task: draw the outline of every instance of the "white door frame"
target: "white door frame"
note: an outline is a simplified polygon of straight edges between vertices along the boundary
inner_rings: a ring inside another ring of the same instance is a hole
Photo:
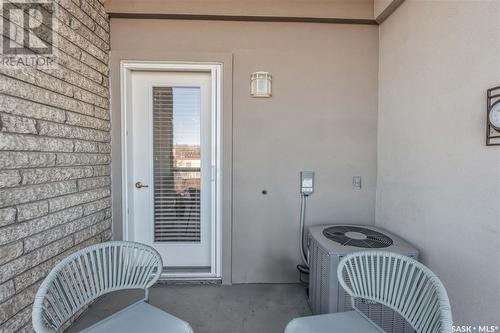
[[[131,75],[133,70],[177,72],[183,71],[192,72],[206,72],[211,74],[212,95],[211,99],[212,113],[212,140],[211,153],[212,177],[216,181],[211,190],[211,220],[216,222],[211,224],[212,229],[211,236],[211,271],[207,273],[178,274],[174,273],[163,277],[173,278],[178,277],[194,279],[221,278],[221,252],[222,193],[221,188],[222,172],[221,168],[222,148],[222,64],[209,62],[162,62],[122,60],[120,63],[121,115],[121,149],[122,157],[121,161],[122,173],[122,192],[123,240],[129,240],[133,213],[132,209],[130,192],[133,188],[133,184],[129,182],[128,166],[130,162],[128,153],[131,139],[128,135],[130,125],[128,120],[132,112],[131,103]]]

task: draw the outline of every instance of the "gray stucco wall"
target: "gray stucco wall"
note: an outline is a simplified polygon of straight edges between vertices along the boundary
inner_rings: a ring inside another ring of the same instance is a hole
[[[16,71],[0,69],[0,332],[31,332],[31,304],[40,282],[57,262],[76,250],[88,245],[106,240],[111,237],[110,136],[108,76],[109,24],[102,2],[96,0],[58,0],[56,19],[58,25],[58,58],[59,68],[42,70],[30,69]]]
[[[500,315],[500,147],[485,147],[486,90],[500,83],[500,1],[406,1],[380,27],[380,44],[377,202],[376,224],[396,233],[407,239],[420,250],[421,258],[441,279],[449,294],[455,325],[499,325]]]
[[[114,223],[116,238],[121,236],[120,200],[121,158],[119,60],[180,61],[214,61],[224,63],[223,136],[232,141],[232,157],[223,167],[222,174],[233,174],[231,188],[232,192],[230,213],[223,212],[223,220],[232,219],[232,224],[223,222],[223,233],[229,237],[222,237],[224,282],[242,283],[263,282],[278,283],[299,281],[295,266],[299,261],[298,239],[299,229],[299,171],[313,169],[316,173],[316,191],[308,201],[308,224],[343,223],[373,224],[375,219],[378,35],[377,26],[267,22],[238,22],[137,19],[111,19],[111,65],[113,134]],[[252,98],[249,92],[251,73],[258,70],[269,71],[273,76],[273,97],[264,99]],[[352,189],[352,176],[363,176],[363,188],[360,192]],[[226,160],[228,149],[223,148]]]

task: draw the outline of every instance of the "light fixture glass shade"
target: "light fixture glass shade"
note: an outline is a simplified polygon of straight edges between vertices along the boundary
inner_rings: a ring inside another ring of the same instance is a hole
[[[250,93],[252,97],[271,97],[272,93],[271,83],[272,81],[272,75],[267,72],[260,71],[252,73],[251,78],[251,91]]]

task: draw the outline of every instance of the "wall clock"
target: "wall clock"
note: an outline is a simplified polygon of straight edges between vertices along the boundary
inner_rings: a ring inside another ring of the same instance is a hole
[[[500,100],[498,100],[491,106],[489,111],[488,118],[490,124],[495,130],[500,131]]]
[[[486,136],[486,146],[500,145],[500,86],[498,86],[487,90],[487,107]]]

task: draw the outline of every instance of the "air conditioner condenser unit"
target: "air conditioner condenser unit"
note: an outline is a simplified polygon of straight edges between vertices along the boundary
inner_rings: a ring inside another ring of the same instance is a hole
[[[321,225],[309,227],[309,237],[308,235],[310,272],[309,281],[309,303],[314,314],[321,314],[348,311],[352,310],[350,297],[340,285],[337,276],[337,267],[343,256],[353,252],[372,250],[380,250],[394,252],[418,259],[418,251],[406,241],[380,228],[371,226],[351,225]],[[388,333],[409,333],[414,331],[399,314],[381,304],[371,302],[364,300],[356,300],[356,305],[364,314]]]

